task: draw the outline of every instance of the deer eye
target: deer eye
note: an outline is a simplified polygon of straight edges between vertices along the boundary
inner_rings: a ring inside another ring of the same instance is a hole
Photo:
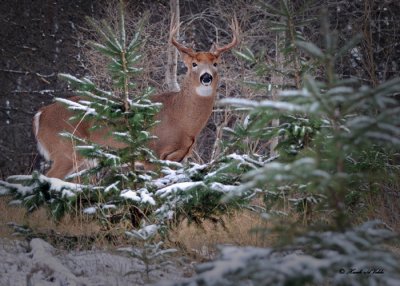
[[[216,66],[219,64],[215,63],[213,65],[214,67],[218,67]]]
[[[192,63],[192,67],[197,67],[197,64],[196,63]]]

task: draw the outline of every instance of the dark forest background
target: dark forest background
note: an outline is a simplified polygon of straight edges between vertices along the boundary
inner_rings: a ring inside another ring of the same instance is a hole
[[[68,97],[72,94],[66,83],[56,77],[59,72],[73,74],[78,77],[85,75],[96,76],[101,79],[101,71],[95,69],[98,65],[86,48],[85,41],[91,36],[84,16],[100,19],[110,16],[110,10],[113,6],[112,1],[80,0],[54,0],[50,1],[30,0],[0,1],[0,180],[12,174],[29,174],[34,168],[38,168],[40,160],[31,127],[33,117],[37,110],[53,101],[54,97]],[[396,0],[376,1],[371,0],[357,1],[313,1],[302,14],[305,19],[317,18],[322,7],[327,8],[332,28],[337,30],[342,45],[355,34],[361,34],[364,38],[358,47],[342,58],[338,70],[343,76],[354,77],[371,86],[375,86],[379,83],[399,75],[400,63],[400,2]],[[234,11],[238,16],[243,34],[241,48],[246,46],[255,52],[265,51],[263,58],[267,64],[273,62],[275,53],[275,34],[268,30],[268,15],[260,7],[260,1],[244,0],[231,1],[221,0],[219,1],[181,1],[180,6],[182,20],[186,22],[184,34],[187,43],[196,43],[198,49],[207,49],[215,39],[215,28],[220,28],[220,35],[224,36],[229,35],[228,21]],[[130,13],[133,23],[147,13],[144,77],[143,85],[150,84],[160,91],[164,89],[163,79],[169,23],[169,1],[134,1],[129,2]],[[253,98],[260,96],[236,83],[242,80],[251,80],[253,75],[250,71],[250,67],[229,54],[225,59],[227,66],[236,67],[225,71],[230,80],[221,82],[220,96],[244,96]],[[235,118],[215,113],[197,143],[203,147],[196,152],[198,160],[208,160],[212,154],[214,141],[222,125],[230,124]],[[318,43],[319,21],[311,21],[309,26],[302,32],[311,40]],[[294,5],[303,3],[305,1],[292,1]],[[278,1],[265,1],[272,5]]]
[[[61,71],[82,75],[85,71],[80,62],[80,44],[76,36],[77,27],[84,25],[86,15],[94,17],[101,14],[101,1],[67,1],[17,1],[0,1],[0,38],[0,80],[1,84],[0,99],[0,177],[5,177],[12,174],[25,174],[31,172],[37,160],[36,146],[31,126],[32,118],[39,108],[51,102],[54,97],[66,97],[70,94],[65,84],[57,78],[57,74]]]

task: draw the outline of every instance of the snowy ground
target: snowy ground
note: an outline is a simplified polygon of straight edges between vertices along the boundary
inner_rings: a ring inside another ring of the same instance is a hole
[[[81,286],[86,285],[90,286],[135,285],[164,285],[176,281],[184,281],[184,266],[177,266],[176,262],[164,266],[160,269],[152,271],[150,275],[151,281],[147,281],[144,273],[145,265],[139,260],[123,254],[100,251],[89,251],[71,252],[61,251],[54,248],[46,242],[40,239],[33,239],[30,243],[0,238],[0,286],[43,286],[58,285]]]

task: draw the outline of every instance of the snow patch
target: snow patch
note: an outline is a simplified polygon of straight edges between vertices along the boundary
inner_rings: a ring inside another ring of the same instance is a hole
[[[169,195],[178,191],[186,191],[196,187],[202,186],[206,186],[205,185],[204,183],[200,181],[201,182],[183,182],[174,184],[161,189],[156,192],[156,195],[161,196],[159,197],[163,198]]]
[[[148,192],[148,190],[144,188],[135,191],[128,189],[126,189],[121,192],[120,196],[126,199],[129,199],[144,204],[146,203],[152,205],[156,205],[156,203],[152,196],[152,194]]]
[[[85,208],[83,211],[84,214],[92,215],[96,213],[97,209],[96,207],[87,207],[89,208]]]
[[[238,107],[262,108],[269,108],[279,110],[283,110],[291,112],[294,112],[296,111],[303,112],[307,110],[303,107],[299,105],[287,102],[279,101],[265,100],[261,101],[257,101],[239,98],[227,98],[221,100],[220,103],[224,105],[230,105]]]
[[[126,199],[128,199],[138,202],[142,201],[141,200],[141,199],[137,194],[137,192],[129,189],[124,189],[126,190],[122,190],[120,196]]]
[[[118,191],[118,189],[117,185],[118,185],[120,181],[117,181],[112,184],[108,186],[104,189],[104,192],[107,193],[112,190]]]
[[[2,181],[0,181],[0,195],[6,195],[10,193],[10,189],[15,190],[15,191],[23,196],[25,196],[33,193],[33,189],[32,188],[28,186],[24,186],[20,184],[15,184]]]
[[[48,269],[52,271],[52,277],[56,277],[54,283],[58,285],[82,285],[86,284],[86,281],[82,279],[77,277],[53,255],[55,249],[51,245],[44,241],[35,237],[30,243],[31,250],[30,254],[34,263],[39,267],[43,269]]]
[[[191,179],[188,176],[182,172],[173,170],[168,168],[163,168],[162,172],[166,175],[164,177],[153,180],[152,184],[158,189],[163,188],[169,185],[182,182],[185,182]]]
[[[70,110],[76,110],[85,111],[85,115],[89,114],[93,115],[97,115],[97,113],[95,109],[88,106],[86,106],[77,102],[72,101],[67,99],[61,98],[56,98],[55,100],[62,103],[66,104]]]
[[[142,235],[145,238],[151,237],[155,235],[157,232],[159,227],[157,225],[153,224],[151,225],[149,225],[145,226],[138,231],[138,233]]]
[[[234,191],[237,187],[238,186],[230,185],[225,185],[218,182],[213,182],[210,186],[211,189],[215,191],[223,192],[224,193],[228,193]]]
[[[116,205],[112,204],[106,204],[101,207],[103,209],[115,209],[118,207]]]
[[[141,203],[147,203],[154,206],[156,205],[156,203],[152,196],[152,194],[147,191],[149,190],[142,188],[144,189],[140,189]]]

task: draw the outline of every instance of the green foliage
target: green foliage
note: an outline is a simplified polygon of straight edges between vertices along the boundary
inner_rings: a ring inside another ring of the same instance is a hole
[[[67,104],[70,110],[80,111],[74,116],[74,120],[92,120],[94,129],[99,129],[105,126],[111,127],[112,132],[109,136],[127,147],[120,149],[108,149],[94,143],[85,141],[71,134],[63,134],[77,141],[77,148],[81,154],[90,159],[95,159],[99,162],[98,167],[94,168],[90,174],[97,173],[102,169],[112,170],[112,175],[104,181],[109,184],[121,169],[121,165],[128,166],[126,170],[134,170],[135,162],[148,161],[155,158],[151,150],[145,147],[147,142],[152,138],[149,131],[156,123],[153,118],[160,108],[159,104],[152,103],[150,97],[153,89],[149,88],[142,93],[133,95],[132,90],[137,86],[130,80],[142,70],[136,66],[141,57],[137,51],[141,44],[138,31],[129,43],[126,42],[124,24],[123,9],[121,12],[120,29],[117,34],[103,21],[98,23],[91,19],[88,20],[101,37],[103,43],[90,42],[91,46],[109,58],[108,70],[113,80],[113,90],[105,91],[99,88],[87,78],[81,80],[70,75],[60,74],[60,77],[68,81],[75,89],[77,94],[85,99],[78,102],[73,102],[62,99],[58,99]],[[130,181],[135,184],[139,181],[137,173],[128,171],[125,175],[117,175],[123,178],[122,182],[128,186]]]
[[[293,45],[284,50],[286,59],[291,59],[295,74],[302,76],[293,89],[282,91],[274,100],[264,99],[259,101],[231,98],[222,100],[222,105],[232,106],[239,112],[244,113],[245,122],[227,130],[232,139],[225,147],[225,154],[234,148],[249,153],[246,144],[279,138],[278,157],[265,159],[263,155],[251,154],[241,155],[260,163],[236,177],[236,183],[223,199],[224,203],[239,196],[262,196],[265,208],[261,217],[273,223],[263,231],[277,242],[274,247],[268,248],[239,247],[231,246],[221,248],[221,255],[217,260],[197,266],[198,276],[188,281],[174,285],[367,285],[397,285],[400,273],[397,258],[383,249],[381,245],[396,237],[387,225],[377,221],[367,222],[360,226],[354,226],[361,218],[355,215],[361,213],[363,204],[359,203],[368,192],[382,193],[385,185],[399,177],[399,168],[394,154],[398,153],[400,145],[398,140],[400,121],[397,96],[400,90],[400,79],[396,78],[372,88],[336,74],[335,62],[341,55],[358,44],[359,36],[351,40],[343,47],[337,48],[336,32],[330,31],[326,14],[322,16],[322,29],[323,47],[292,36],[297,27],[292,16],[294,2],[282,0],[280,9],[265,4],[266,10],[281,20],[276,31],[285,32],[287,40]],[[257,56],[247,49],[237,53],[240,58],[252,62],[261,79],[271,71],[263,68]],[[310,67],[306,73],[295,64],[304,52],[310,57]],[[268,93],[275,87],[262,82],[251,82],[259,90]],[[273,126],[270,122],[279,118],[279,124]],[[300,212],[299,216],[290,215],[293,210]],[[286,76],[290,78],[294,74],[289,72]],[[224,176],[224,169],[218,176]]]
[[[175,170],[165,168],[163,171],[168,175],[153,182],[153,185],[159,189],[155,192],[156,196],[162,199],[163,203],[155,212],[160,223],[163,223],[169,219],[173,219],[174,222],[178,223],[187,218],[189,224],[193,222],[199,224],[206,220],[216,223],[224,224],[221,216],[235,210],[249,207],[249,203],[254,196],[250,193],[245,192],[228,201],[223,201],[223,198],[229,193],[233,191],[240,182],[241,175],[248,170],[254,169],[260,166],[261,162],[252,159],[248,156],[243,156],[231,154],[227,156],[223,156],[218,160],[201,165],[195,164]],[[165,187],[159,188],[164,185]]]
[[[318,65],[316,65],[323,54],[321,50],[312,43],[306,41],[302,31],[318,19],[312,17],[304,19],[303,15],[305,10],[310,9],[311,1],[306,1],[296,2],[283,0],[279,0],[279,5],[278,7],[265,3],[260,4],[265,8],[265,13],[269,16],[268,29],[275,32],[277,41],[276,44],[276,60],[272,72],[286,77],[286,82],[293,80],[293,84],[283,84],[282,88],[289,88],[294,85],[298,90],[301,86],[301,78],[307,73],[314,72]],[[313,52],[313,58],[307,58],[299,49],[303,45],[307,46],[308,50]],[[261,75],[269,70],[263,61],[256,67]]]
[[[312,75],[305,75],[302,81],[302,87],[296,90],[282,91],[279,95],[279,101],[267,100],[257,101],[238,99],[224,99],[221,104],[234,106],[247,114],[245,122],[228,131],[234,139],[234,147],[243,145],[243,141],[254,140],[270,140],[278,137],[279,162],[270,163],[249,172],[244,177],[244,183],[237,187],[237,192],[263,189],[265,194],[264,199],[268,210],[273,211],[275,203],[284,200],[293,204],[298,210],[312,214],[312,210],[327,211],[335,210],[336,227],[341,228],[348,224],[346,203],[351,206],[362,198],[362,190],[385,184],[385,180],[393,180],[398,174],[398,168],[392,165],[394,150],[399,150],[398,130],[399,118],[395,115],[399,110],[395,95],[400,89],[400,79],[393,79],[374,88],[360,85],[357,81],[350,79],[340,79],[335,72],[335,62],[338,58],[338,48],[340,54],[356,45],[360,41],[358,36],[340,49],[336,45],[336,34],[328,29],[327,17],[323,17],[322,32],[325,45],[322,49],[313,44],[303,41],[296,41],[296,46],[322,63],[326,78],[316,80]],[[273,119],[279,119],[279,126],[268,126]]]
[[[31,175],[10,176],[6,182],[0,181],[0,194],[3,195],[13,194],[14,196],[13,205],[21,205],[21,204],[27,208],[30,213],[36,210],[41,206],[47,204],[51,213],[51,215],[55,220],[59,220],[64,214],[70,212],[75,208],[76,200],[76,193],[86,194],[87,195],[90,190],[81,185],[70,183],[54,178],[48,178],[36,172]]]

